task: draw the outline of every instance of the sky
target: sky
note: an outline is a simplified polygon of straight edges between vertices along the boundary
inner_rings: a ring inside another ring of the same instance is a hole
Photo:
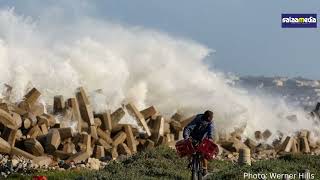
[[[71,21],[81,14],[99,19],[128,25],[153,29],[177,37],[194,40],[214,50],[207,62],[213,67],[223,71],[244,75],[285,76],[293,77],[300,76],[315,79],[320,79],[320,60],[319,56],[320,48],[320,27],[316,29],[281,29],[281,13],[317,13],[319,21],[320,5],[320,0],[299,1],[295,0],[261,1],[253,0],[203,0],[199,1],[189,0],[138,0],[134,1],[122,0],[103,1],[93,0],[32,0],[21,1],[17,0],[0,0],[0,8],[14,7],[16,12],[36,19],[48,12],[55,13],[59,20]]]

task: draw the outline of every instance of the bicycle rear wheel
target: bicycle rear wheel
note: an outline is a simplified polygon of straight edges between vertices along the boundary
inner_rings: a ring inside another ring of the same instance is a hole
[[[194,170],[192,170],[191,180],[198,180],[198,175],[196,171]]]
[[[202,180],[202,171],[200,169],[198,172],[198,180]]]

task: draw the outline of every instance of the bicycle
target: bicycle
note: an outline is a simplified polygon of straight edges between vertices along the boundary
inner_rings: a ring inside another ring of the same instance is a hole
[[[191,157],[191,179],[194,180],[202,180],[203,176],[202,175],[203,170],[203,166],[202,162],[203,158],[208,159],[213,159],[218,153],[218,148],[216,144],[209,140],[209,139],[205,138],[200,142],[195,141],[191,142],[189,139],[185,140],[181,140],[176,143],[176,149],[180,157],[188,156]]]
[[[204,157],[203,156],[201,152],[196,151],[192,154],[191,159],[191,179],[194,180],[202,180],[203,176],[203,166],[202,161]]]

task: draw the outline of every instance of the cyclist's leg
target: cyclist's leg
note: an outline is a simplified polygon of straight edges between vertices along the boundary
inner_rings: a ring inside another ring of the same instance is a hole
[[[208,169],[208,160],[204,158],[202,159],[203,169]]]
[[[208,160],[204,158],[202,159],[202,163],[203,175],[206,175],[208,172]]]

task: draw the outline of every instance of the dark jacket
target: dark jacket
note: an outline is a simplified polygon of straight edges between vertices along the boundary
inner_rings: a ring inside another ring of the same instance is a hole
[[[186,140],[187,139],[190,137],[196,140],[201,141],[202,139],[206,137],[210,139],[213,139],[214,131],[214,125],[212,121],[210,122],[203,120],[203,114],[198,114],[184,129],[183,136]]]

